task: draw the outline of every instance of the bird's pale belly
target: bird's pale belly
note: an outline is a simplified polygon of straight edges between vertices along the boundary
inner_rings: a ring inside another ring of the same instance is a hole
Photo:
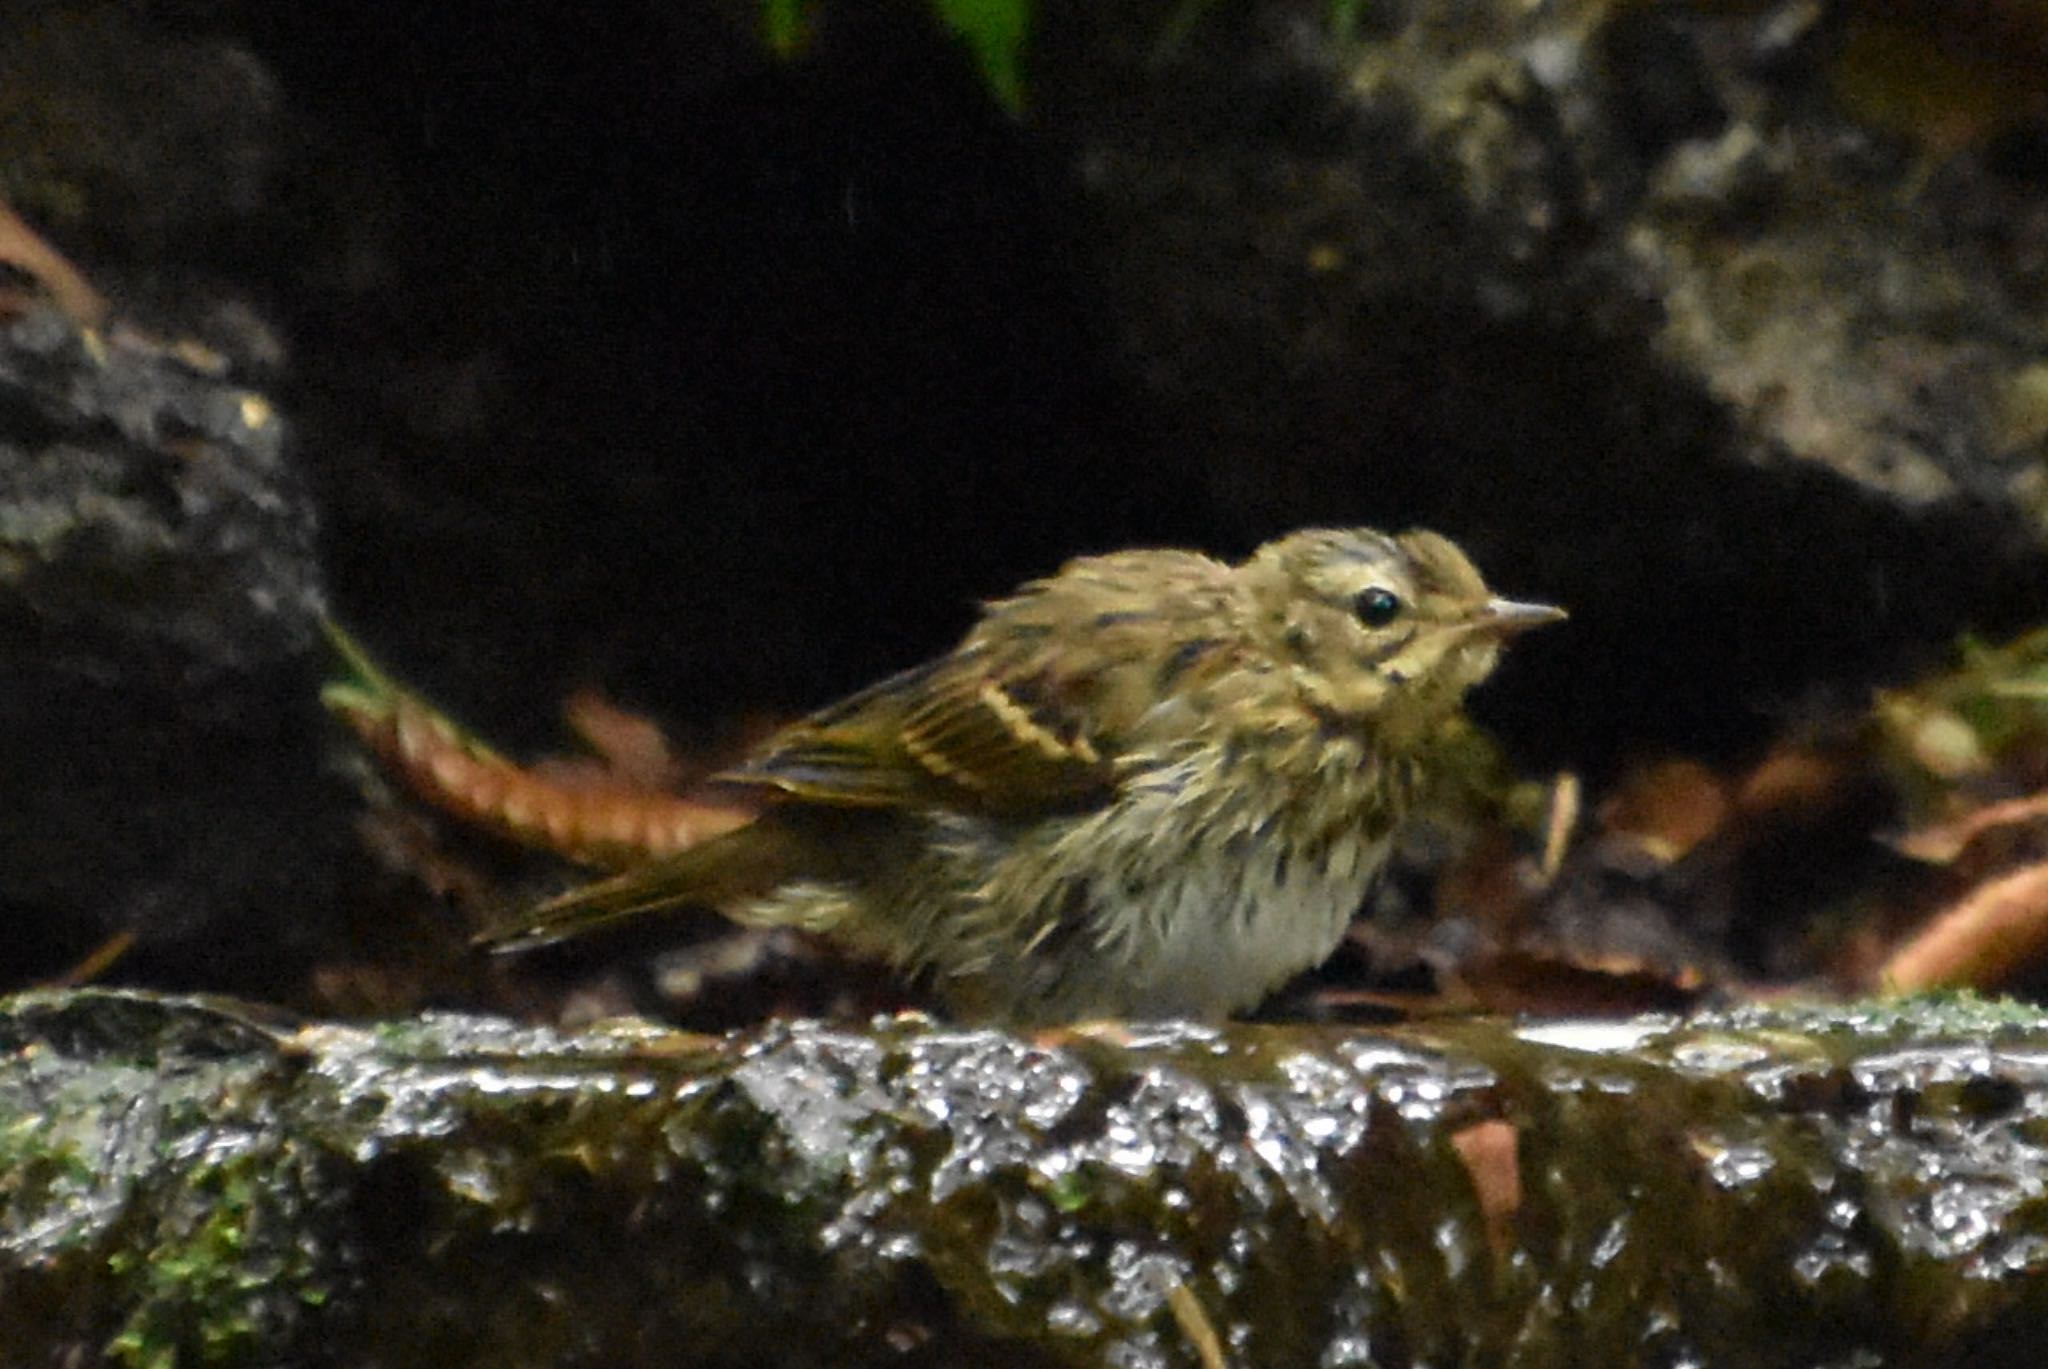
[[[1386,844],[1360,832],[1333,840],[1314,858],[1275,858],[1265,850],[1246,858],[1223,850],[1194,850],[1177,867],[1160,872],[1151,888],[1099,892],[1094,957],[1072,963],[1056,993],[1066,1016],[1089,1016],[1092,996],[1115,1002],[1120,1016],[1217,1018],[1249,1008],[1292,976],[1321,962],[1335,949],[1384,858]]]
[[[1339,752],[1329,770],[1276,783],[1217,783],[1218,758],[1206,754],[1133,781],[1113,809],[1013,826],[958,814],[926,814],[904,844],[917,854],[901,865],[879,859],[876,879],[863,888],[815,886],[779,890],[777,904],[762,920],[808,926],[843,936],[872,929],[871,949],[926,980],[953,1013],[968,1019],[1043,1024],[1094,1018],[1222,1018],[1255,1005],[1288,978],[1323,961],[1337,945],[1386,855],[1391,831],[1406,803],[1404,772]]]

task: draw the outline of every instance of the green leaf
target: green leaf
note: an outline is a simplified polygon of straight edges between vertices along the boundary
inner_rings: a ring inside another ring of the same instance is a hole
[[[762,0],[762,36],[765,46],[778,58],[786,59],[796,56],[808,44],[811,34],[810,0]]]
[[[1032,0],[928,0],[933,13],[949,31],[967,43],[990,91],[1011,114],[1021,114],[1025,103],[1022,55],[1032,22]],[[800,55],[812,42],[815,14],[823,0],[759,0],[762,44],[778,58],[786,60]]]
[[[1013,114],[1021,113],[1024,106],[1024,82],[1021,61],[1031,22],[1031,0],[930,0],[940,21],[969,45],[992,93]]]

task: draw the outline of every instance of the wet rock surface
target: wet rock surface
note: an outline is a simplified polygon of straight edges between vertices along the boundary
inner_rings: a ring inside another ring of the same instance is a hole
[[[79,1355],[141,1364],[175,1353],[230,1363],[654,1364],[1045,1363],[1193,1364],[1205,1330],[1235,1363],[2025,1364],[2048,1299],[2048,1021],[2016,1008],[1965,1002],[1774,1011],[1537,1030],[1476,1021],[1377,1033],[1265,1028],[1134,1028],[1121,1039],[1025,1040],[904,1020],[851,1031],[798,1023],[727,1038],[679,1036],[624,1022],[569,1036],[456,1015],[379,1028],[283,1024],[231,1003],[104,993],[19,996],[0,1015],[0,1332],[24,1362]]]

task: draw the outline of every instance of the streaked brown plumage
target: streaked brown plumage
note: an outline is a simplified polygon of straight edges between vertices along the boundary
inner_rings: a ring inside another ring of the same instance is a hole
[[[960,1016],[1027,1024],[1110,1016],[1220,1016],[1249,1007],[1284,979],[1326,957],[1361,900],[1418,785],[1422,745],[1493,666],[1508,634],[1564,616],[1556,609],[1495,599],[1456,545],[1426,530],[1394,537],[1359,529],[1303,531],[1268,544],[1236,566],[1186,551],[1132,551],[1082,559],[992,605],[952,653],[884,681],[784,729],[726,780],[767,790],[773,803],[752,825],[542,905],[481,939],[500,950],[528,947],[681,905],[713,906],[744,923],[806,927],[929,978],[943,1001]]]

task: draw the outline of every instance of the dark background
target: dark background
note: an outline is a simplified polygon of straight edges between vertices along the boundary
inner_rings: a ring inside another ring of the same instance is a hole
[[[323,604],[420,693],[520,756],[563,746],[560,700],[591,683],[664,724],[686,749],[823,701],[948,646],[982,599],[1082,552],[1163,541],[1236,554],[1290,527],[1333,522],[1436,526],[1464,543],[1503,592],[1567,604],[1572,625],[1527,641],[1473,705],[1528,773],[1570,766],[1598,784],[1637,759],[1675,752],[1738,766],[1780,735],[1855,718],[1871,687],[1942,660],[1960,631],[2005,632],[2038,618],[2048,580],[2023,476],[2043,456],[2013,369],[2044,353],[2043,107],[2029,43],[1999,8],[1618,6],[1561,38],[1517,6],[1373,5],[1342,39],[1319,4],[1212,5],[1171,44],[1172,5],[1040,6],[1021,112],[995,101],[968,51],[915,4],[827,4],[800,53],[769,54],[745,3],[559,7],[47,3],[8,17],[0,189],[142,327],[220,348],[232,381],[273,398],[290,435],[276,492],[315,540],[264,545],[294,569],[290,595],[233,554],[114,569],[173,611],[209,594],[283,604],[256,647],[160,637],[139,617],[77,635],[109,596],[61,556],[0,600],[13,769],[0,845],[25,981],[69,962],[118,929],[143,929],[126,973],[258,990],[363,932],[349,744],[316,710]],[[1898,113],[1885,80],[1845,82],[1874,25],[1925,49],[1931,113]],[[124,448],[174,548],[203,500],[146,443]],[[35,482],[57,472],[50,403],[0,410]],[[2017,91],[2010,116],[1943,93],[1954,67]],[[1531,75],[1532,37],[1577,44],[1565,77]]]

